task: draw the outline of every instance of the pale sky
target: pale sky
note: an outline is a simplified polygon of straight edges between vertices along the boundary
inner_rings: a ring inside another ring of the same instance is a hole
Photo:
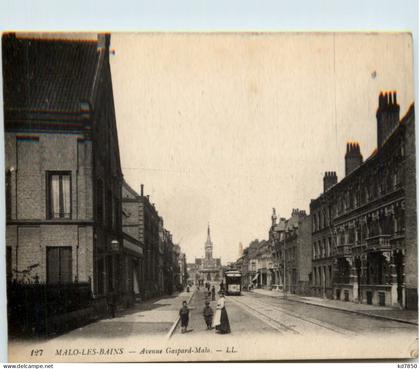
[[[125,179],[138,193],[142,182],[164,221],[166,226],[186,254],[188,262],[203,256],[207,227],[210,222],[215,257],[221,257],[224,264],[238,258],[239,241],[246,247],[254,239],[266,239],[271,222],[272,207],[276,208],[278,216],[289,217],[293,208],[309,210],[310,198],[316,198],[322,191],[322,180],[324,171],[336,171],[340,181],[344,173],[344,155],[347,141],[359,141],[365,160],[376,147],[376,112],[379,91],[396,90],[402,118],[413,101],[412,40],[408,34],[163,34],[112,34],[111,45],[116,54],[110,56],[121,160]]]

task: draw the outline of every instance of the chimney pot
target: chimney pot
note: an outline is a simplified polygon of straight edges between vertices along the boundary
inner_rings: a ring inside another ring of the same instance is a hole
[[[141,196],[144,196],[144,184],[141,184],[141,188],[140,193]]]
[[[363,163],[363,158],[360,151],[360,145],[356,142],[351,142],[346,145],[350,146],[350,150],[348,150],[345,156],[345,173],[346,177],[349,174]]]
[[[383,144],[392,133],[399,124],[399,112],[400,108],[397,102],[397,91],[387,91],[380,94],[379,96],[383,95],[383,105],[379,104],[376,115],[377,119],[377,149],[380,150]]]
[[[324,187],[324,193],[328,191],[328,189],[335,185],[337,183],[337,179],[336,172],[330,171],[326,171],[324,177],[323,181]]]

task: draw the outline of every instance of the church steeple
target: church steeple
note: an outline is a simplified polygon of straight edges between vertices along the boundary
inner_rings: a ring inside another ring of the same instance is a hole
[[[205,245],[205,255],[206,259],[212,259],[212,251],[213,245],[211,240],[210,231],[210,225],[208,225],[207,239]]]
[[[207,238],[206,244],[211,243],[210,230],[210,226],[208,223],[208,227]]]

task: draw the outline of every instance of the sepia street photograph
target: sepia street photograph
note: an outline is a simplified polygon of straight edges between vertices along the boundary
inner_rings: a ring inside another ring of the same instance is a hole
[[[1,35],[2,54],[5,168],[7,320],[9,362],[179,362],[383,359],[418,359],[418,282],[416,149],[412,34],[405,32],[350,32],[64,33],[8,32]]]

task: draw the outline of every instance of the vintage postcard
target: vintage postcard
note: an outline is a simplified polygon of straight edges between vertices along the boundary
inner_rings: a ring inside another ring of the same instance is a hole
[[[123,34],[5,33],[2,37],[2,54],[5,152],[7,301],[9,360],[13,362],[107,362],[297,360],[417,358],[418,354],[418,311],[415,120],[412,35],[405,33],[151,33]]]

